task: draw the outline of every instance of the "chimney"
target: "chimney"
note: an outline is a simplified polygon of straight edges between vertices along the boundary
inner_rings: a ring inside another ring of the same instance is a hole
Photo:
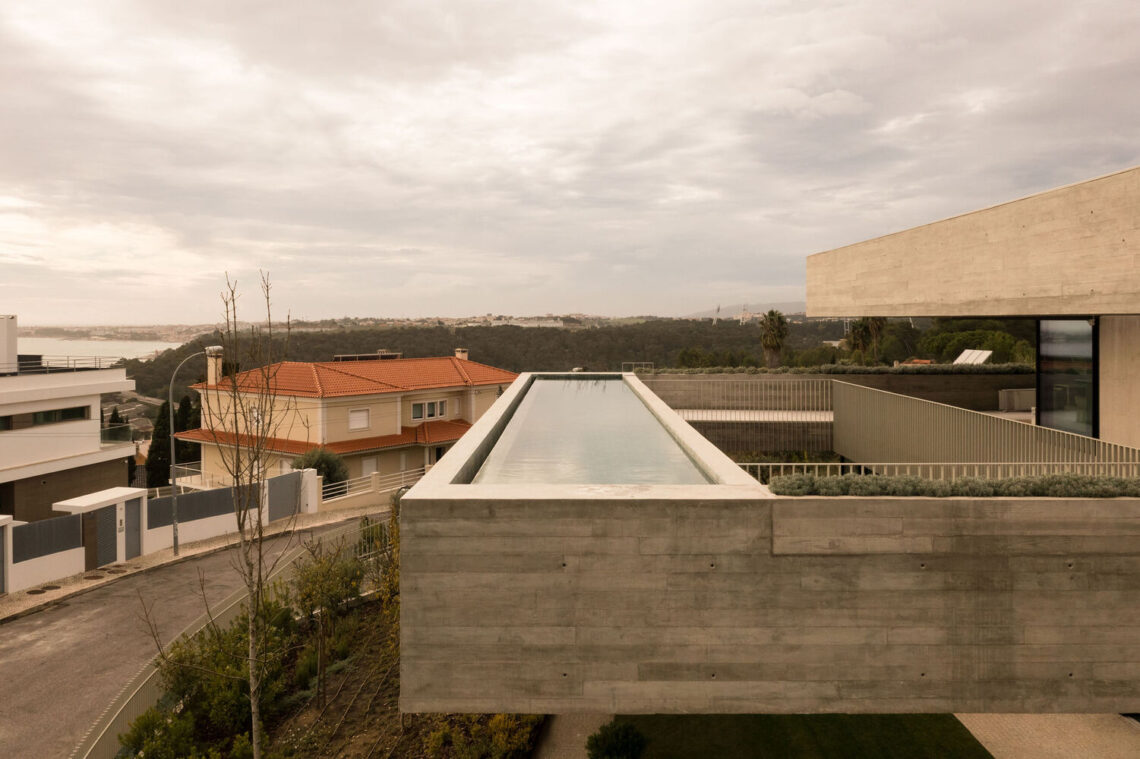
[[[455,357],[462,360],[467,360],[469,352],[467,348],[455,348]]]
[[[224,351],[222,346],[209,346],[205,349],[207,368],[207,386],[216,386],[223,374],[223,355]]]

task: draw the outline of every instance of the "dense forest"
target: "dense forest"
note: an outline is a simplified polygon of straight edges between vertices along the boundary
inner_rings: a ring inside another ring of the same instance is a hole
[[[652,362],[656,367],[763,366],[759,325],[733,321],[661,320],[583,329],[533,328],[503,326],[382,328],[296,332],[290,336],[286,354],[291,361],[330,361],[335,354],[373,353],[382,348],[402,352],[406,358],[451,355],[456,347],[468,348],[471,360],[515,371],[566,371],[575,367],[598,371],[618,371],[624,362]],[[844,324],[840,321],[791,322],[781,361],[786,366],[807,366],[854,361],[858,363],[887,363],[916,356],[943,360],[961,344],[977,348],[999,347],[995,362],[1032,359],[1033,322],[1022,320],[936,320],[912,325],[907,319],[886,322],[872,349],[849,351],[824,345],[822,341],[844,338]],[[164,396],[173,368],[186,356],[218,341],[218,335],[203,335],[197,340],[165,353],[150,361],[127,361],[128,376],[136,380],[137,390],[144,395]],[[176,397],[204,375],[204,362],[192,362],[184,368],[175,389]]]

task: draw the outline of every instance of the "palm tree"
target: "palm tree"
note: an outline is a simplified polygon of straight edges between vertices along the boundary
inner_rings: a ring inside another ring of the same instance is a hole
[[[887,325],[887,319],[883,317],[869,317],[866,319],[871,342],[873,355],[876,362],[879,360],[879,345],[881,336]]]
[[[781,352],[788,334],[788,322],[782,313],[774,309],[768,311],[760,320],[759,324],[761,333],[761,344],[765,355],[767,367],[772,368],[779,366]]]
[[[887,323],[886,319],[882,317],[864,317],[853,322],[846,337],[849,348],[865,353],[870,349],[876,362],[878,362],[879,342]]]

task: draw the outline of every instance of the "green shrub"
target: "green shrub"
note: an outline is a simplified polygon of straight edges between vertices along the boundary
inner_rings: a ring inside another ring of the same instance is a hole
[[[195,636],[173,642],[159,664],[159,673],[167,692],[164,703],[139,717],[119,741],[135,755],[166,757],[247,756],[248,734],[251,718],[248,684],[248,618],[243,612],[227,627],[207,627]],[[261,715],[267,723],[279,717],[291,672],[286,666],[286,659],[294,646],[296,629],[290,609],[275,601],[267,601],[262,615],[269,622],[264,637],[266,646],[262,658],[265,664],[261,698]],[[169,745],[173,753],[163,753]]]
[[[587,739],[587,754],[590,759],[639,759],[644,752],[647,742],[645,736],[632,725],[628,723],[614,720],[603,726]]]
[[[773,477],[769,486],[774,494],[788,496],[842,496],[971,497],[975,498],[1006,497],[1103,498],[1122,497],[1140,497],[1140,479],[1066,473],[990,480],[964,476],[953,480],[933,480],[910,476],[891,476],[849,473],[833,477],[799,474]]]
[[[343,458],[337,454],[325,448],[318,447],[311,449],[292,462],[293,469],[316,469],[318,473],[323,479],[323,485],[328,485],[343,482],[348,479],[348,471],[347,466]]]

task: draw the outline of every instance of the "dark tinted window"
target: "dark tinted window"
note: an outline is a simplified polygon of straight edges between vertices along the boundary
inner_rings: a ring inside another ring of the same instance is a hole
[[[1038,422],[1043,426],[1089,436],[1097,436],[1097,414],[1095,350],[1096,328],[1088,319],[1066,319],[1062,320],[1041,320],[1038,347]]]

